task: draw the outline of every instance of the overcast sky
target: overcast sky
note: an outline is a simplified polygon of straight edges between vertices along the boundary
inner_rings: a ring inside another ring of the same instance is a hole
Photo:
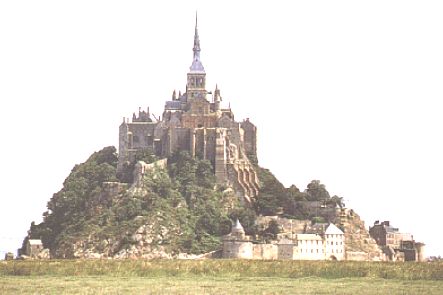
[[[441,234],[443,146],[442,132],[443,64],[443,2],[437,1],[224,1],[50,1],[0,1],[0,154],[2,158],[0,164],[0,259],[4,258],[4,251],[16,251],[32,221],[40,222],[48,200],[59,190],[74,165],[85,161],[93,152],[110,145],[118,146],[118,127],[124,117],[131,117],[133,112],[149,106],[156,116],[162,114],[164,101],[169,99],[174,89],[184,91],[192,54],[195,11],[198,10],[202,62],[206,69],[208,90],[213,90],[217,82],[225,104],[230,103],[238,121],[248,117],[258,128],[258,149],[260,165],[270,169],[286,186],[293,184],[303,190],[312,179],[320,179],[332,195],[339,195],[371,226],[375,220],[388,220],[402,231],[412,233],[416,240],[426,243],[428,255],[443,255]]]

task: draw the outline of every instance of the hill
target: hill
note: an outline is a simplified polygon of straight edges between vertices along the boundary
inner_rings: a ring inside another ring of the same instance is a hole
[[[41,239],[45,248],[49,248],[52,257],[62,258],[135,257],[155,258],[160,257],[173,257],[183,253],[198,255],[221,249],[221,237],[229,233],[232,222],[238,218],[245,228],[246,233],[261,239],[271,233],[277,234],[279,230],[271,224],[264,228],[258,228],[255,222],[259,215],[279,215],[287,218],[308,219],[314,222],[337,222],[339,208],[344,206],[342,199],[336,196],[331,197],[323,184],[316,180],[312,181],[303,193],[294,185],[286,189],[269,170],[256,166],[261,186],[257,201],[251,206],[241,203],[233,188],[217,185],[211,162],[192,157],[186,152],[175,153],[160,165],[158,159],[148,151],[139,152],[128,171],[137,170],[136,163],[153,163],[138,180],[130,173],[119,177],[129,182],[125,183],[118,179],[116,172],[118,158],[114,147],[108,147],[94,153],[83,163],[75,166],[63,184],[63,188],[52,196],[47,205],[48,210],[43,213],[43,221],[39,224],[32,223],[27,236],[23,242],[23,250],[28,239]]]

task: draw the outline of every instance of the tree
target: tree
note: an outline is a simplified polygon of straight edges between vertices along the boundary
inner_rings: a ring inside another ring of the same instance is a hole
[[[345,204],[343,198],[336,195],[334,195],[334,196],[330,198],[331,199],[327,201],[327,204],[333,205],[335,207],[339,207],[341,209],[345,207]]]
[[[280,207],[287,205],[290,200],[286,191],[286,189],[280,181],[267,169],[257,167],[257,172],[260,182],[261,186],[257,200],[255,206],[256,211],[258,214],[269,215],[274,215],[279,211]]]
[[[330,196],[324,184],[321,184],[319,180],[312,180],[307,186],[306,192],[308,201],[322,201],[327,200],[331,197]]]
[[[64,181],[62,189],[53,195],[47,205],[48,211],[43,214],[44,218],[43,222],[37,225],[33,224],[30,229],[30,237],[41,237],[44,246],[52,250],[56,248],[62,233],[65,234],[70,231],[75,231],[78,235],[83,232],[84,227],[88,225],[86,221],[92,218],[89,213],[90,206],[101,191],[102,182],[112,181],[116,181],[116,176],[115,174],[117,162],[116,149],[113,147],[105,147],[100,151],[93,153],[83,164],[75,165],[68,177]]]
[[[281,232],[280,226],[278,224],[275,220],[271,220],[269,223],[268,227],[265,229],[263,233],[262,233],[265,238],[270,239],[276,239],[278,234]]]

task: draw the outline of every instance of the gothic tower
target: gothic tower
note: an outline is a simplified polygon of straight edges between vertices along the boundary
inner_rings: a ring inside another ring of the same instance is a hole
[[[158,157],[163,158],[171,156],[174,152],[185,151],[195,158],[207,160],[212,164],[218,184],[231,186],[240,198],[241,202],[251,203],[257,195],[259,187],[258,178],[253,165],[248,157],[250,155],[256,158],[256,127],[248,120],[241,122],[235,121],[231,107],[225,108],[221,105],[222,99],[217,85],[210,102],[206,96],[211,93],[206,90],[206,73],[200,58],[201,49],[196,14],[193,48],[193,59],[187,75],[186,91],[183,95],[174,91],[171,100],[166,102],[162,118],[151,119],[150,112],[139,111],[139,116],[133,114],[132,123],[126,120],[121,124],[119,132],[119,154],[118,171],[121,179],[130,179],[133,171],[131,171],[138,152],[145,150],[151,151]]]
[[[207,92],[205,88],[205,84],[206,74],[203,66],[200,59],[200,42],[198,32],[197,14],[196,13],[195,30],[194,38],[193,55],[193,61],[190,67],[190,70],[187,75],[187,94],[188,102],[197,99],[206,99]]]

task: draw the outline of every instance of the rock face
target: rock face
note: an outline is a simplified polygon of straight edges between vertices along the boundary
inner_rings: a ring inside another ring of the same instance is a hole
[[[351,209],[342,208],[344,209],[336,209],[336,214],[328,221],[338,224],[344,232],[344,237],[345,245],[344,250],[345,256],[340,259],[360,261],[385,261],[386,257],[382,250],[371,236],[366,228],[363,220]],[[264,230],[273,222],[277,223],[280,233],[276,236],[280,243],[291,239],[295,236],[302,234],[317,234],[322,235],[326,228],[327,224],[316,224],[312,225],[310,220],[299,220],[283,218],[278,216],[261,216],[257,218],[256,223],[259,229]]]
[[[166,221],[162,219],[160,211],[158,216],[149,219],[134,232],[121,238],[100,240],[96,237],[92,236],[85,240],[78,241],[72,245],[72,250],[65,248],[60,249],[64,254],[66,258],[70,258],[71,254],[73,258],[97,259],[106,258],[124,259],[129,258],[133,259],[137,258],[150,259],[163,258],[170,259],[173,255],[169,248],[170,240],[176,235],[180,235],[180,226],[173,221]]]
[[[379,247],[374,239],[370,235],[368,230],[366,229],[364,221],[351,209],[342,208],[340,211],[339,219],[340,225],[344,230],[346,242],[345,244],[346,258],[347,260],[366,261],[385,261],[386,259],[385,255]]]

